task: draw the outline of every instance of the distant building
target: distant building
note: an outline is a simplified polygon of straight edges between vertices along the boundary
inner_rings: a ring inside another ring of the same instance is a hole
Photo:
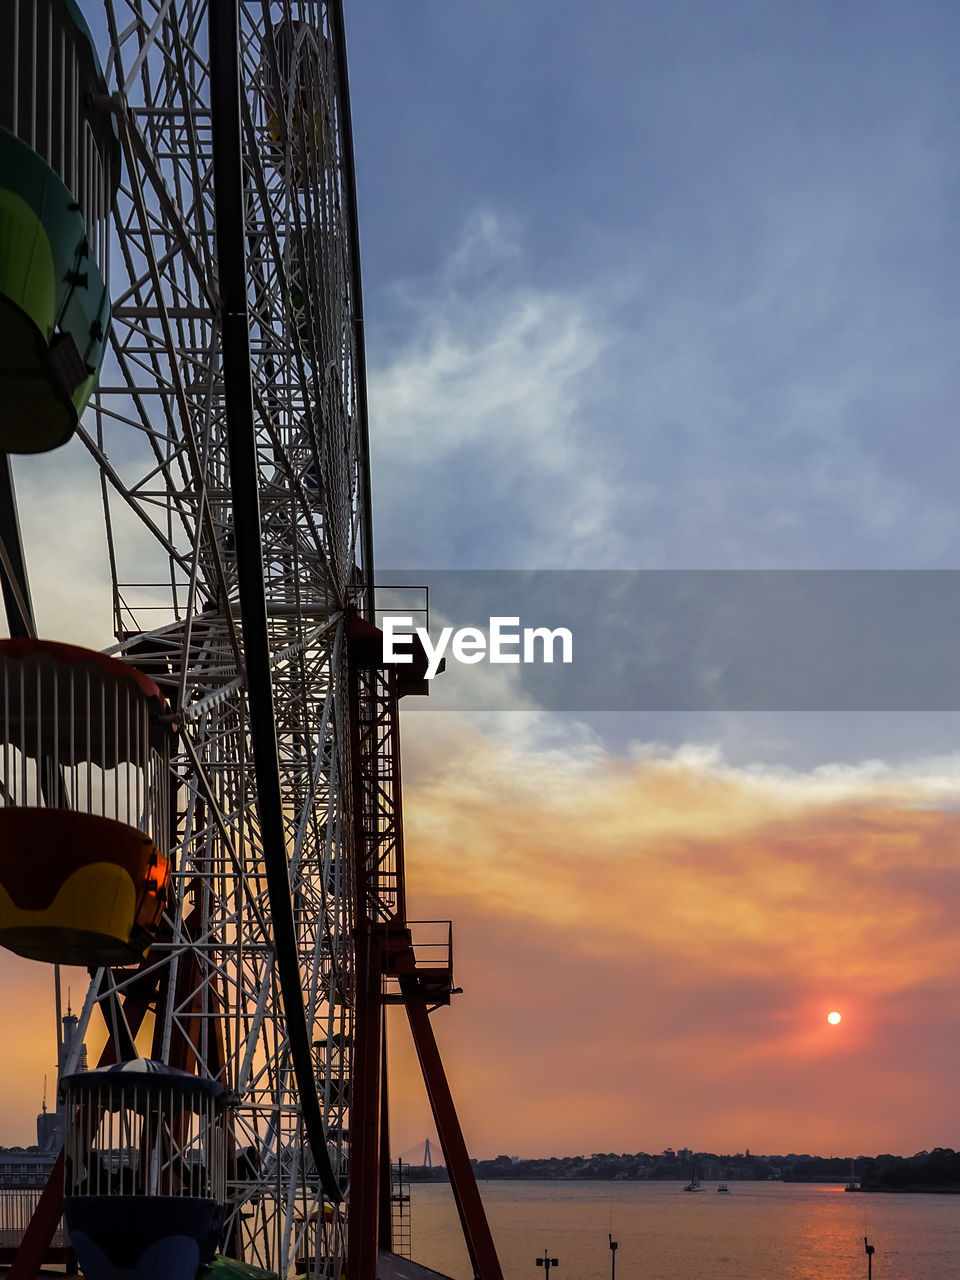
[[[40,1188],[45,1186],[56,1161],[56,1153],[38,1151],[33,1148],[0,1148],[0,1189],[13,1189],[22,1190]]]
[[[79,1018],[73,1014],[68,1003],[68,1012],[62,1019],[63,1028],[61,1044],[58,1059],[58,1074],[62,1074],[73,1049],[75,1042],[79,1040]],[[86,1045],[80,1041],[75,1064],[73,1068],[73,1072],[82,1072],[88,1070]]]
[[[61,1117],[58,1111],[47,1112],[45,1100],[42,1112],[37,1115],[37,1145],[42,1152],[58,1152],[63,1142],[63,1135],[60,1121]]]
[[[60,1079],[73,1058],[72,1072],[82,1072],[88,1070],[86,1045],[80,1039],[79,1018],[73,1014],[68,1004],[67,1014],[61,1019],[63,1028],[58,1055],[58,1092]],[[37,1116],[37,1145],[42,1153],[56,1155],[63,1144],[65,1129],[65,1118],[59,1107],[51,1112],[47,1110],[45,1081],[42,1111]]]

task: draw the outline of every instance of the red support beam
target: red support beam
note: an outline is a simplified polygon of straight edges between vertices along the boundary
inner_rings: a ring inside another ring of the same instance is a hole
[[[427,1001],[415,974],[400,976],[399,983],[450,1180],[468,1251],[476,1280],[503,1280],[502,1272],[440,1055],[429,1017]]]

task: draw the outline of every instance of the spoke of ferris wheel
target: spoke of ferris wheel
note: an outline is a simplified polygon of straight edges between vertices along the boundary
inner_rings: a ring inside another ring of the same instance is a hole
[[[203,292],[207,304],[212,307],[216,305],[216,294],[208,269],[197,254],[188,224],[170,194],[154,157],[142,133],[128,115],[121,113],[121,132],[130,154],[136,158],[150,181],[169,229],[173,230],[179,247]],[[201,241],[207,235],[203,220],[203,200],[198,200],[192,212],[198,221],[195,233]],[[196,191],[202,190],[200,174],[195,172]],[[197,152],[192,147],[189,152],[195,168]]]
[[[295,473],[281,445],[273,424],[272,416],[257,389],[257,401],[262,421],[273,443],[276,455],[289,485],[296,490],[317,548],[325,558],[326,549],[319,531],[313,521],[312,505],[299,477]],[[115,473],[108,467],[108,473],[128,502],[138,509],[142,517],[149,522],[149,518],[137,504],[132,492],[115,479]],[[194,441],[191,416],[188,411],[183,418],[185,436],[192,455],[196,456],[196,445]],[[183,406],[182,385],[178,383],[175,389],[179,403]],[[169,464],[158,451],[158,468],[164,468]],[[151,253],[153,264],[151,272],[155,280],[157,276],[156,262]],[[168,329],[163,349],[167,350],[171,341]],[[141,412],[145,425],[150,422],[142,407]],[[188,518],[181,503],[180,509],[183,519]],[[157,443],[155,432],[150,431],[152,442]],[[165,315],[165,307],[157,308],[158,314]],[[125,355],[120,351],[121,362],[125,364]],[[176,493],[176,486],[171,484],[171,492]],[[183,565],[183,558],[178,556],[179,562]],[[128,373],[128,386],[132,379]],[[210,511],[207,507],[205,515]]]
[[[215,578],[223,599],[228,598],[226,575],[213,524],[212,514],[206,499],[206,480],[200,452],[193,425],[193,417],[183,384],[179,362],[174,360],[170,362],[180,420],[193,480],[199,502],[201,523],[208,546],[208,554],[212,559]],[[170,324],[163,305],[163,292],[159,269],[152,251],[152,242],[148,240],[145,248],[156,297],[160,300],[160,322],[163,341],[168,352],[176,349]],[[146,217],[142,191],[134,164],[129,164],[135,206],[142,219]],[[240,647],[235,627],[229,620],[230,638],[239,668],[241,661]]]
[[[244,874],[243,863],[235,847],[231,834],[218,805],[213,788],[189,738],[184,735],[183,744],[205,796],[210,809],[229,855],[231,866],[235,875],[241,878]],[[266,919],[261,913],[256,911],[257,922],[266,935],[268,927]]]
[[[186,572],[190,570],[190,563],[180,554],[162,531],[143,509],[130,492],[101,449],[82,426],[78,425],[76,433],[98,465],[102,473],[118,493],[138,516],[170,557]]]
[[[130,283],[127,292],[118,297],[118,310],[123,311],[125,297],[134,296],[139,311],[144,307],[143,287],[149,282],[156,304],[154,317],[162,323],[163,351],[168,355],[179,348],[172,340],[169,312],[171,303],[165,292],[161,278],[161,267],[177,263],[190,268],[206,305],[193,313],[206,322],[209,348],[213,339],[209,332],[213,322],[215,293],[211,286],[210,272],[194,249],[194,239],[184,222],[140,131],[127,111],[120,111],[119,116],[130,187],[127,193],[136,222],[127,224],[127,234],[120,242]],[[182,384],[179,362],[174,360],[168,363],[182,424],[189,431],[192,417]],[[165,219],[154,219],[145,199],[141,174],[147,176],[164,211]],[[140,274],[135,270],[130,254],[130,245],[138,242],[138,226],[144,229],[140,250],[146,262],[146,273]],[[164,263],[158,261],[149,229],[153,226],[153,232],[170,240],[170,249]],[[202,201],[196,210],[196,221],[202,221]],[[128,378],[127,386],[137,385]]]

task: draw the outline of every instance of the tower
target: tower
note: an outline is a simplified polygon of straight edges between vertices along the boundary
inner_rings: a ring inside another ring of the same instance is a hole
[[[44,1075],[44,1086],[41,1112],[37,1117],[37,1144],[41,1151],[56,1153],[62,1143],[62,1132],[59,1113],[55,1111],[51,1113],[47,1110],[46,1092],[47,1088],[47,1077]]]

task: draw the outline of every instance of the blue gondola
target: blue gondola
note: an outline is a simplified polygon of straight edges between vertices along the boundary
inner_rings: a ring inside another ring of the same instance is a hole
[[[150,1060],[139,1060],[67,1076],[61,1084],[67,1117],[64,1217],[85,1280],[190,1280],[214,1258],[224,1222],[226,1195],[226,1092],[223,1085]]]

